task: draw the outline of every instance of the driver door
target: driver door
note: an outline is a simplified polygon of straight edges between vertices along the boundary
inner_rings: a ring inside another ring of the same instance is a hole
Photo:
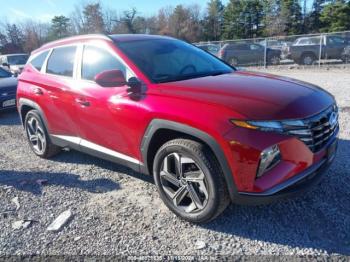
[[[124,74],[126,79],[129,79],[132,75],[130,70],[114,55],[112,51],[92,45],[85,45],[82,49],[81,70],[81,74],[79,82],[79,91],[76,95],[75,100],[77,108],[77,117],[79,133],[81,140],[81,150],[90,153],[97,153],[90,150],[101,152],[108,155],[117,155],[121,153],[126,155],[130,155],[128,144],[127,132],[121,128],[121,121],[128,121],[128,114],[124,114],[125,105],[130,104],[130,98],[126,91],[129,86],[113,87],[103,87],[97,84],[94,80],[95,76],[102,72],[110,70],[121,70]]]

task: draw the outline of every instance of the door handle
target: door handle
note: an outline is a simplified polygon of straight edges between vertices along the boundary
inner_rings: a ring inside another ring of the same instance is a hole
[[[42,89],[35,87],[37,88],[33,88],[33,93],[37,95],[43,95],[43,93]]]
[[[89,106],[90,106],[90,102],[85,100],[86,99],[81,98],[77,98],[76,97],[75,102],[81,105],[86,107]]]

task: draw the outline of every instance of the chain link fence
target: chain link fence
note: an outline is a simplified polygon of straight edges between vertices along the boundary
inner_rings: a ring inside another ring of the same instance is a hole
[[[316,34],[285,36],[262,38],[231,40],[193,43],[198,47],[211,53],[217,56],[228,63],[234,66],[255,66],[259,67],[278,66],[310,66],[337,65],[350,65],[350,31],[341,32]]]

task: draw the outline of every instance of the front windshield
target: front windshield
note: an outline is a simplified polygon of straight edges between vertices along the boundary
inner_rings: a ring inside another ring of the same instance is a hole
[[[204,51],[187,43],[181,41],[169,39],[153,39],[151,40],[143,40],[120,42],[118,46],[139,68],[152,82],[159,83],[184,80],[194,78],[229,73],[235,70],[218,59]]]
[[[26,64],[27,60],[28,60],[28,56],[26,55],[14,55],[12,56],[8,56],[7,59],[9,64],[12,65],[22,65]]]

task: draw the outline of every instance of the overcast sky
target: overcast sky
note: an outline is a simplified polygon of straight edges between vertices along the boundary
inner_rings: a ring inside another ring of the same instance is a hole
[[[10,22],[14,22],[18,20],[27,19],[37,19],[45,22],[50,21],[53,16],[58,15],[64,15],[68,16],[73,10],[76,5],[81,5],[92,1],[80,0],[0,0],[0,22],[3,22],[5,17]],[[99,0],[104,7],[109,7],[115,9],[118,13],[136,6],[141,15],[149,16],[157,13],[158,9],[171,5],[172,6],[179,4],[198,4],[203,7],[206,5],[206,0],[151,0],[147,1],[143,0]],[[229,0],[224,0],[223,3],[227,3]]]

